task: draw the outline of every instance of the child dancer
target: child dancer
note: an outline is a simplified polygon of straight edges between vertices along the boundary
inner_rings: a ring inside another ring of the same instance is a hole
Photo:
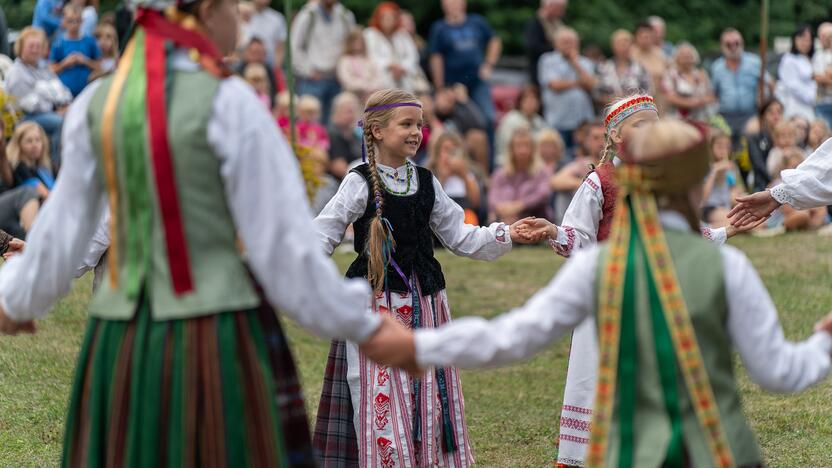
[[[816,325],[817,332],[801,344],[786,341],[770,297],[750,261],[739,250],[703,241],[695,232],[703,180],[709,169],[705,133],[690,125],[673,119],[654,123],[637,132],[618,172],[619,188],[616,212],[609,243],[577,252],[550,283],[523,306],[491,321],[469,316],[437,329],[412,332],[399,328],[385,339],[371,340],[361,348],[370,358],[411,369],[436,365],[475,367],[505,364],[531,356],[564,335],[587,317],[597,316],[600,349],[599,382],[592,419],[587,466],[656,468],[692,466],[749,467],[762,466],[763,457],[741,408],[731,349],[736,348],[752,379],[768,391],[798,392],[824,379],[830,371],[832,344],[832,313]]]
[[[556,226],[540,218],[530,221],[519,228],[521,232],[530,232],[523,228],[535,226],[538,233],[544,233],[550,244],[558,254],[567,257],[576,249],[583,248],[605,240],[609,235],[612,224],[618,187],[614,176],[617,157],[615,149],[638,128],[658,120],[658,111],[652,97],[644,94],[636,94],[614,102],[607,110],[605,118],[606,140],[600,165],[590,172],[574,196],[566,212],[561,226]],[[567,466],[582,466],[589,439],[589,423],[592,413],[592,400],[595,390],[598,351],[595,336],[595,322],[589,319],[576,328],[572,340],[560,425],[559,437],[558,463]],[[704,236],[720,245],[737,232],[732,228],[711,229],[704,226],[701,231]]]
[[[69,409],[63,457],[63,466],[315,466],[303,402],[289,349],[271,305],[279,306],[303,326],[321,335],[361,342],[386,328],[368,309],[366,282],[339,280],[335,265],[320,252],[294,155],[247,83],[224,72],[222,57],[234,49],[237,0],[193,0],[174,4],[150,0],[139,5],[136,28],[114,75],[91,84],[71,106],[64,122],[66,166],[29,237],[29,247],[0,270],[0,333],[33,332],[35,320],[69,289],[72,275],[84,257],[105,205],[110,205],[108,276],[91,303],[91,319],[80,353]],[[239,254],[237,238],[246,246],[247,256]]]
[[[391,317],[410,328],[432,328],[451,320],[442,268],[433,255],[433,233],[455,254],[485,260],[494,260],[511,249],[514,230],[501,222],[482,228],[464,224],[464,211],[443,190],[440,183],[429,171],[409,162],[420,146],[423,115],[419,101],[412,94],[399,90],[385,90],[374,93],[368,100],[363,116],[367,162],[349,172],[336,195],[315,220],[328,254],[340,243],[348,224],[354,224],[357,257],[346,273],[348,277],[368,277],[374,290],[373,307],[376,312]],[[422,378],[412,379],[404,372],[375,364],[364,357],[353,342],[335,341],[331,347],[314,436],[314,445],[325,466],[399,467],[418,466],[468,466],[474,462],[464,416],[464,407],[458,372],[454,368],[438,367]]]

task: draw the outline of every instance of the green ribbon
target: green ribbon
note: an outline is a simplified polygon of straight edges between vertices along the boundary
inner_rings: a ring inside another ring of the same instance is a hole
[[[627,199],[631,230],[628,249],[628,255],[625,270],[621,314],[618,374],[620,425],[620,440],[619,468],[631,468],[633,464],[634,436],[634,423],[637,383],[637,339],[635,311],[636,307],[636,295],[635,291],[636,281],[635,260],[641,252],[641,247],[637,233],[637,227],[632,204],[629,197]]]
[[[152,210],[148,180],[146,150],[146,115],[145,32],[139,27],[135,32],[134,38],[136,45],[132,63],[123,93],[123,99],[120,115],[121,127],[116,130],[121,136],[123,156],[120,160],[124,168],[125,192],[125,210],[123,214],[125,242],[126,292],[129,298],[137,298],[141,287],[141,267],[146,266],[150,259],[149,250],[145,247],[152,234],[151,227]]]

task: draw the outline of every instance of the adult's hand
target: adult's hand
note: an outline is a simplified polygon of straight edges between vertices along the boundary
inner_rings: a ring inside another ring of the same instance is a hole
[[[414,375],[422,374],[421,370],[416,362],[414,337],[412,332],[399,323],[392,317],[388,315],[383,315],[381,324],[376,332],[360,346],[360,350],[370,359],[378,363],[403,369]]]

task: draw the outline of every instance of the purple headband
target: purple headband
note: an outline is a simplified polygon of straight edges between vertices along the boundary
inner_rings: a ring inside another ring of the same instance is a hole
[[[366,113],[369,112],[379,111],[402,107],[417,107],[421,109],[422,107],[421,103],[411,102],[404,103],[394,103],[370,107],[366,108],[364,112]],[[364,138],[362,138],[362,162],[366,162],[366,148],[364,142]],[[363,119],[358,121],[358,126],[362,128],[364,127],[364,123]]]

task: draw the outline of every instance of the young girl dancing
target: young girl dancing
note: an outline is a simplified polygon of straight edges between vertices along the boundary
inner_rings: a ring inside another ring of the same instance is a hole
[[[606,142],[600,164],[590,172],[573,198],[566,212],[561,227],[540,218],[528,221],[518,227],[521,233],[537,239],[547,238],[550,245],[560,255],[568,257],[576,250],[604,241],[609,235],[613,220],[618,187],[615,181],[615,172],[617,160],[616,148],[638,128],[658,120],[658,110],[652,97],[645,94],[636,94],[614,101],[605,112]],[[582,466],[589,439],[589,424],[592,414],[592,401],[595,389],[598,352],[595,335],[595,322],[590,318],[576,328],[573,335],[560,422],[558,448],[558,463],[567,466]],[[703,236],[720,245],[737,232],[734,228],[711,229],[705,226],[701,230]]]
[[[107,278],[92,300],[89,327],[81,348],[69,408],[63,454],[63,466],[316,466],[299,385],[289,347],[271,305],[279,306],[304,327],[321,335],[362,342],[389,324],[367,310],[369,289],[364,281],[343,281],[314,238],[312,220],[295,158],[269,114],[245,83],[225,72],[222,57],[233,50],[237,34],[237,0],[141,0],[136,17],[136,27],[114,74],[89,85],[71,106],[65,118],[64,167],[21,256],[11,259],[0,272],[0,333],[34,332],[33,319],[40,318],[70,288],[71,278],[85,256],[105,206],[109,206]],[[239,253],[238,238],[249,254]]]
[[[451,320],[441,265],[434,257],[432,238],[434,234],[455,254],[483,260],[494,260],[511,249],[515,230],[500,222],[482,228],[464,224],[464,211],[447,195],[431,172],[410,162],[420,146],[423,114],[419,100],[411,94],[400,90],[383,90],[370,95],[363,117],[367,162],[348,173],[337,194],[315,220],[327,253],[331,253],[340,242],[348,225],[353,223],[357,257],[347,271],[347,277],[367,277],[374,289],[373,308],[377,313],[390,316],[409,328],[432,328]],[[464,416],[464,407],[458,372],[452,368],[436,368],[422,378],[412,379],[405,372],[375,364],[364,357],[353,342],[335,341],[331,347],[313,442],[325,466],[359,465],[364,467],[423,466],[468,466],[474,462]]]

